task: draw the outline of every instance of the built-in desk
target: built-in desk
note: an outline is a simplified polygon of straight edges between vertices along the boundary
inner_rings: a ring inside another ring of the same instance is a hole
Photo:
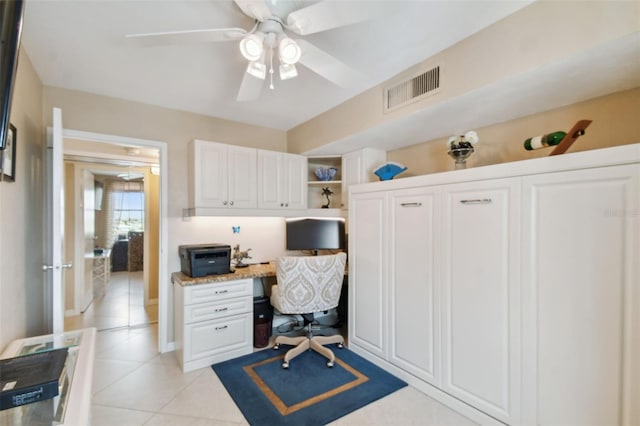
[[[212,364],[247,354],[253,352],[253,278],[276,277],[276,266],[274,262],[267,264],[254,264],[244,268],[238,268],[232,273],[192,278],[180,272],[172,273],[171,280],[174,285],[174,321],[176,356],[184,372],[208,366]],[[346,321],[347,291],[344,284],[338,311],[339,320]]]

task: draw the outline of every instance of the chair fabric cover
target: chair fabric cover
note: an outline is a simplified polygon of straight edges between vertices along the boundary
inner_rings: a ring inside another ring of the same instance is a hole
[[[304,314],[325,311],[338,306],[345,269],[346,257],[345,252],[332,255],[310,256],[284,256],[277,259],[276,265],[277,285],[272,286],[271,303],[281,314]]]

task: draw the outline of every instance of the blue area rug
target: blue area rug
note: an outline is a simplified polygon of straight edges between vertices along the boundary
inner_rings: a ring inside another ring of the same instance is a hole
[[[290,425],[301,426],[324,425],[389,394],[405,386],[406,383],[345,348],[341,349],[332,349],[336,357],[334,368],[327,368],[325,358],[313,351],[307,351],[290,361],[290,369],[282,369],[281,365],[288,346],[284,345],[277,351],[270,349],[257,352],[238,358],[212,365],[212,367],[249,423],[255,426]]]

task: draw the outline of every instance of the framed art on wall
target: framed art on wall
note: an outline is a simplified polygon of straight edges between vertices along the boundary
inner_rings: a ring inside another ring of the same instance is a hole
[[[17,132],[16,128],[11,124],[9,124],[5,148],[2,154],[2,166],[3,180],[13,182],[15,181],[16,165],[16,154]]]

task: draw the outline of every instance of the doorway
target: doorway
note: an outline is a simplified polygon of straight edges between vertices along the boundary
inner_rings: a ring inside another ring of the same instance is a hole
[[[56,141],[56,129],[60,129],[58,147],[63,145],[62,140],[77,140],[94,143],[103,148],[93,150],[100,152],[100,158],[114,160],[116,155],[108,151],[114,147],[131,146],[138,146],[142,149],[156,149],[159,153],[158,161],[160,174],[159,179],[158,201],[159,211],[157,226],[158,231],[159,263],[157,268],[149,268],[149,273],[154,273],[160,278],[168,276],[167,259],[167,251],[166,247],[168,235],[168,226],[167,222],[168,214],[167,200],[168,182],[166,171],[167,167],[167,146],[165,142],[88,132],[62,128],[61,119],[56,122],[56,111],[54,108],[54,125],[49,134],[54,135],[50,140]],[[160,352],[165,352],[171,349],[168,343],[168,288],[164,285],[159,285],[157,298],[158,302],[158,345]],[[55,318],[59,318],[60,329],[62,329],[62,322],[64,312],[62,310],[63,304],[60,298],[64,296],[60,290],[60,297],[54,290],[50,298],[53,312],[52,316],[55,330]],[[62,149],[56,151],[54,142],[52,167],[54,179],[56,168],[63,170]],[[56,222],[55,216],[49,231],[55,237]],[[56,289],[55,278],[50,288]],[[55,152],[60,152],[57,162]],[[67,154],[83,155],[83,152]],[[48,199],[53,198],[49,192]]]
[[[147,325],[158,322],[158,272],[159,257],[158,234],[159,190],[158,150],[144,150],[144,154],[134,160],[126,159],[102,158],[106,150],[127,152],[129,156],[140,154],[141,148],[90,144],[83,141],[67,140],[65,144],[65,212],[65,255],[67,259],[74,259],[74,268],[65,275],[65,330],[94,327],[100,330]]]

